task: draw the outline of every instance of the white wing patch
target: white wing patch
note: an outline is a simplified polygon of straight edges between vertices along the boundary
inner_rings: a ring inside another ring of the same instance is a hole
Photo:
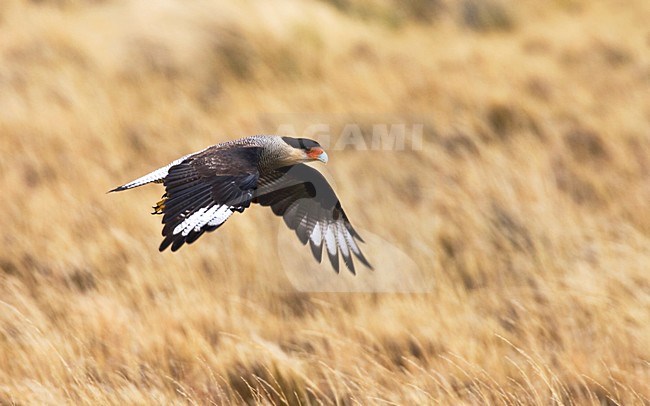
[[[186,236],[202,216],[206,209],[207,208],[200,208],[199,210],[192,214],[175,227],[172,233],[176,235],[181,233]],[[180,215],[185,217],[185,214]]]
[[[345,234],[347,231],[341,221],[337,223],[335,223],[335,225],[338,230],[338,234],[337,239],[339,244],[338,245],[340,250],[342,254],[345,258],[349,257],[349,249]]]
[[[233,212],[229,206],[220,206],[216,205],[209,208],[201,208],[194,213],[193,213],[174,228],[172,234],[176,235],[180,234],[186,237],[192,231],[199,232],[205,225],[214,226],[218,226],[227,220]]]
[[[204,210],[200,216],[197,219],[192,229],[184,230],[183,235],[189,234],[189,231],[193,230],[197,232],[201,230],[202,227],[210,221],[215,214],[221,207],[219,206],[214,206],[206,211]],[[200,214],[201,210],[200,211],[195,214]]]
[[[352,236],[347,228],[345,228],[344,233],[345,240],[352,251],[354,253],[357,255],[361,255],[361,252],[356,242]]]
[[[233,213],[232,208],[225,206],[221,206],[221,208],[215,212],[214,216],[207,222],[207,225],[212,226],[217,226],[221,224],[227,220],[232,214]]]
[[[320,223],[317,222],[314,227],[311,234],[310,233],[310,238],[315,245],[320,247],[323,239],[323,237]]]
[[[332,256],[336,255],[338,248],[344,259],[349,260],[352,253],[362,257],[361,251],[354,238],[343,222],[330,222],[322,221],[316,223],[310,233],[309,237],[313,245],[320,248],[324,244],[329,255]]]
[[[336,237],[333,229],[335,225],[333,224],[328,224],[326,228],[326,231],[324,235],[327,248],[328,253],[333,256],[337,254],[337,246]]]

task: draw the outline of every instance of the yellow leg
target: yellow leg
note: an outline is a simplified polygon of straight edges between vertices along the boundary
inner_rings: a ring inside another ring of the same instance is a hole
[[[153,206],[151,207],[155,210],[150,214],[163,214],[163,212],[165,208],[165,203],[168,197],[164,196],[163,197],[159,202],[157,202],[155,206]]]

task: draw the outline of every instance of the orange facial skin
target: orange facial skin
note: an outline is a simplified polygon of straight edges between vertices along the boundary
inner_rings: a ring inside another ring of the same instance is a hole
[[[313,160],[319,159],[319,157],[324,151],[322,148],[318,147],[313,147],[315,148],[312,148],[308,151],[307,156],[311,159],[315,159]]]

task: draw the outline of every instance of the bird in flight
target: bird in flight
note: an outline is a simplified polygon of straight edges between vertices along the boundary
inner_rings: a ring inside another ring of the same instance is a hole
[[[171,250],[176,252],[184,243],[191,244],[206,232],[215,231],[235,212],[242,212],[253,203],[270,207],[275,215],[282,216],[287,226],[295,231],[303,245],[309,244],[314,257],[320,263],[322,259],[323,245],[335,272],[339,272],[339,251],[349,272],[355,273],[353,255],[366,266],[373,269],[358,246],[358,241],[364,242],[352,226],[331,186],[321,174],[303,162],[319,161],[327,164],[328,156],[317,142],[309,139],[274,136],[257,135],[214,145],[195,153],[184,156],[159,169],[114,189],[108,192],[124,191],[150,183],[162,183],[166,189],[162,198],[153,208],[153,214],[162,214],[163,238],[158,250],[163,251],[171,245]]]

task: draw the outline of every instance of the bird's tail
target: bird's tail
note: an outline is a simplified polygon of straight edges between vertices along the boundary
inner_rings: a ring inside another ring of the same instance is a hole
[[[180,158],[161,168],[155,170],[143,176],[121,186],[119,186],[109,191],[107,193],[122,191],[130,189],[151,183],[161,183],[168,173],[170,168],[173,166],[183,162],[186,159],[195,154],[190,154]]]
[[[163,180],[167,173],[168,168],[162,168],[161,168],[121,186],[119,186],[109,191],[108,193],[122,191],[130,189],[144,185],[152,182],[159,183]],[[161,172],[164,169],[164,173]]]

